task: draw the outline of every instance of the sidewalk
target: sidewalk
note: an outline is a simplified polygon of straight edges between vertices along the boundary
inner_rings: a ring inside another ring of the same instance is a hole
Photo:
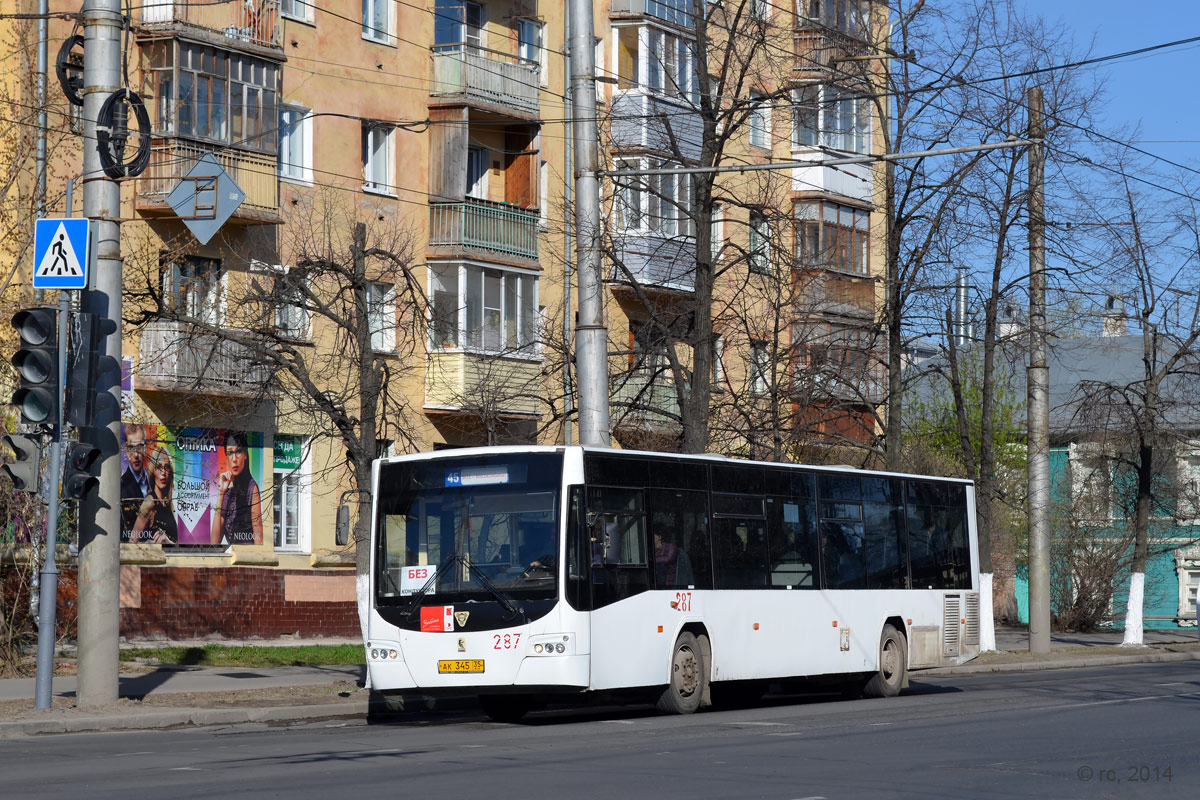
[[[115,706],[85,711],[72,708],[77,684],[74,675],[54,678],[55,709],[34,711],[35,678],[0,680],[0,738],[59,733],[303,721],[366,717],[370,693],[360,688],[365,667],[358,666],[243,668],[160,666],[148,672],[121,674],[119,685],[120,701]],[[997,672],[1016,672],[1200,659],[1200,649],[1195,631],[1146,631],[1142,648],[1120,648],[1121,632],[1051,635],[1051,654],[1036,657],[1028,654],[1028,635],[1024,630],[999,628],[996,632],[998,650],[963,666],[922,671],[914,678]],[[337,644],[347,640],[221,641],[233,645]]]

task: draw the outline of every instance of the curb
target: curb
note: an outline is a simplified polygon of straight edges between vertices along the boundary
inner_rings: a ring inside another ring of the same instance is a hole
[[[93,715],[56,716],[44,719],[34,719],[0,723],[0,739],[12,737],[87,732],[164,729],[188,726],[201,727],[255,723],[310,721],[343,718],[366,718],[369,703],[364,700],[345,703],[313,705],[243,708],[184,708],[129,714],[100,713]]]
[[[1026,672],[1150,663],[1165,663],[1189,661],[1200,661],[1200,652],[1155,652],[1139,654],[1087,657],[1075,659],[1054,659],[1041,662],[1018,662],[994,664],[966,664],[961,666],[930,669],[910,673],[910,677],[916,676],[947,677],[959,675]]]

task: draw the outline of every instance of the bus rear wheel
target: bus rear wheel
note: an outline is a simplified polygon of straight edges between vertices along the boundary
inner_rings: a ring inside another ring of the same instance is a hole
[[[898,695],[904,684],[906,676],[907,650],[905,638],[890,624],[886,624],[881,634],[878,669],[863,686],[862,693],[867,697],[893,697]]]
[[[485,714],[494,721],[508,723],[515,723],[524,717],[530,708],[530,700],[524,696],[518,695],[481,695],[478,700]]]
[[[659,697],[656,706],[660,712],[672,714],[693,714],[700,706],[704,693],[706,678],[706,672],[702,650],[695,636],[689,632],[682,632],[676,642],[672,657],[670,682]]]

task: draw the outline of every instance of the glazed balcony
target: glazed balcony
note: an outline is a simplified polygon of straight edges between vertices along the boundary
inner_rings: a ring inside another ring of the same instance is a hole
[[[660,428],[679,424],[680,416],[678,397],[670,377],[660,369],[636,368],[610,377],[611,410],[615,426],[627,428],[632,427]]]
[[[175,213],[168,204],[167,197],[203,155],[211,154],[245,194],[245,199],[231,217],[232,222],[255,223],[280,223],[278,161],[275,155],[231,149],[227,147],[175,138],[155,139],[152,146],[150,162],[145,172],[136,181],[135,208],[149,215]]]
[[[430,410],[455,411],[484,408],[493,409],[502,414],[533,415],[540,413],[542,390],[542,361],[538,358],[499,357],[494,354],[483,354],[457,350],[448,352],[431,352],[428,356],[425,388],[425,407]]]
[[[432,75],[431,96],[445,103],[464,103],[511,116],[534,119],[539,115],[540,68],[537,64],[522,60],[513,55],[464,43],[437,46],[432,56]]]
[[[474,250],[536,261],[538,257],[538,235],[539,215],[537,211],[505,203],[489,201],[468,197],[462,202],[430,202],[429,249]]]
[[[613,256],[620,263],[613,269],[612,280],[618,283],[629,283],[633,281],[644,287],[654,287],[685,292],[694,291],[695,269],[695,242],[693,238],[680,236],[668,237],[658,233],[641,231],[626,231],[613,234]]]
[[[614,17],[649,17],[683,27],[691,27],[693,23],[691,14],[692,6],[691,0],[611,0],[610,7],[610,15]]]
[[[245,44],[263,48],[281,49],[281,27],[278,0],[154,0],[144,0],[137,13],[141,28],[151,34],[167,31],[187,31],[201,35],[207,41],[219,43],[222,38],[231,44]]]
[[[610,130],[611,147],[617,152],[655,152],[674,158],[672,139],[678,147],[683,158],[692,161],[699,159],[703,138],[703,121],[699,113],[687,100],[671,98],[641,89],[627,89],[616,92],[613,97]]]
[[[137,383],[139,388],[173,393],[219,395],[237,397],[253,397],[263,394],[270,379],[270,371],[266,365],[255,359],[252,349],[213,335],[192,331],[186,324],[164,321],[150,322],[142,331],[138,346]]]

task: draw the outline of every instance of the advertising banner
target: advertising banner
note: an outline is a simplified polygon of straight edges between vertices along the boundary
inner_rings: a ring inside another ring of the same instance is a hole
[[[266,459],[273,454],[264,449],[264,435],[258,432],[132,424],[123,424],[121,493],[122,501],[122,541],[189,546],[263,543],[263,530],[261,489]]]

